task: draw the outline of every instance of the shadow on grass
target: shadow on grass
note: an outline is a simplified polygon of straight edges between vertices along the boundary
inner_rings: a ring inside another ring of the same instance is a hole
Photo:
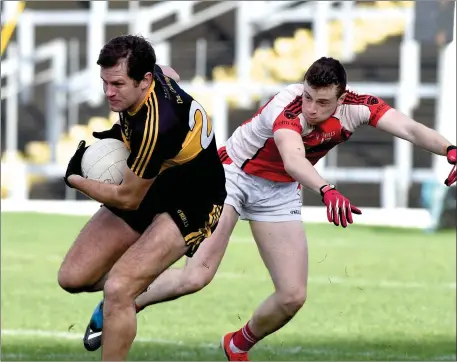
[[[384,360],[429,360],[456,360],[456,341],[449,336],[439,338],[434,336],[424,341],[391,340],[375,341],[353,340],[337,340],[317,342],[312,344],[305,341],[291,340],[281,343],[270,342],[266,340],[258,344],[250,354],[250,359],[266,361],[270,360],[279,361],[292,360],[296,361],[305,360],[319,360],[323,361],[336,360]],[[79,340],[53,340],[41,338],[30,339],[22,338],[2,338],[2,361],[79,361],[100,360],[100,352],[86,352]],[[225,356],[216,343],[210,343],[206,341],[187,341],[181,345],[164,342],[135,342],[129,356],[129,360],[146,361],[158,360],[167,361],[208,361],[225,360]]]

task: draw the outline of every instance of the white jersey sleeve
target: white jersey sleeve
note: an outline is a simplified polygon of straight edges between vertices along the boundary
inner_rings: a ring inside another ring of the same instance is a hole
[[[284,128],[293,130],[301,134],[304,126],[304,119],[299,117],[302,110],[302,103],[303,85],[294,84],[287,87],[281,92],[276,95],[270,103],[266,106],[262,115],[264,122],[273,134],[276,130]]]
[[[367,124],[371,126],[376,127],[378,120],[392,107],[379,98],[372,95],[360,95],[353,92],[348,92],[342,104],[336,113],[341,122],[342,126],[349,131],[352,132],[359,126]]]

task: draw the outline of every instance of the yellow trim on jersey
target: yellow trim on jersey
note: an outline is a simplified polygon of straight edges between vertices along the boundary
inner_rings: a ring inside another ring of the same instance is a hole
[[[201,145],[201,134],[203,130],[203,115],[201,114],[201,110],[200,110],[194,114],[195,125],[193,129],[187,133],[186,137],[182,144],[181,149],[177,155],[172,159],[165,161],[162,166],[160,172],[162,172],[169,168],[177,165],[181,165],[191,161],[197,157],[204,150]],[[207,136],[211,133],[212,127],[213,127],[209,116],[207,116],[208,128],[207,132]]]
[[[135,161],[131,168],[134,173],[138,174],[137,165],[138,161],[142,162],[141,161],[141,157],[139,157],[143,154],[143,150],[146,143],[150,141],[148,139],[150,128],[150,108],[148,103],[147,106],[147,113],[145,123],[143,136],[141,145],[137,156],[136,157]]]
[[[123,131],[121,131],[121,134],[123,141],[127,148],[129,152],[131,151],[130,146],[130,142],[127,140],[126,136],[125,136]]]
[[[132,167],[131,168],[134,173],[141,177],[143,177],[145,171],[150,159],[155,146],[157,140],[158,130],[158,123],[159,119],[158,106],[157,99],[154,92],[152,92],[152,97],[149,98],[146,104],[147,108],[147,114],[143,136],[142,141],[139,152]]]
[[[145,164],[141,173],[140,176],[141,178],[143,175],[144,171],[150,160],[157,141],[158,136],[159,122],[159,110],[157,98],[155,92],[152,92],[153,103],[155,106],[153,107],[154,113],[154,122],[153,133],[154,131],[152,146],[150,147],[148,155]]]
[[[168,159],[170,160],[165,160],[162,165],[160,170],[159,174],[163,172],[169,168],[180,165],[180,163],[174,161],[174,159],[172,160]]]
[[[155,84],[155,80],[152,80],[151,86],[149,88],[144,98],[140,104],[136,107],[135,107],[134,111],[129,111],[127,112],[129,116],[134,116],[141,108],[147,101],[150,95],[154,90]]]

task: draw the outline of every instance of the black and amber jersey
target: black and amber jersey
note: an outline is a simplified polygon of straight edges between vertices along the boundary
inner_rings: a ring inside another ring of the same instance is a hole
[[[157,65],[156,71],[149,91],[142,103],[132,112],[125,111],[120,113],[120,121],[124,142],[130,151],[130,155],[127,161],[128,167],[137,175],[142,178],[150,179],[162,174],[171,168],[179,168],[185,165],[184,169],[200,170],[207,168],[211,170],[218,162],[214,131],[210,120],[202,106],[183,90],[179,86],[174,80],[164,75]]]

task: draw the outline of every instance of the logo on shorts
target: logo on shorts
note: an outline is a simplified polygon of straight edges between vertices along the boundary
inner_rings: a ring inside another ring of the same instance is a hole
[[[291,209],[290,214],[295,215],[301,215],[301,210],[299,209],[295,209],[297,210],[292,210]]]
[[[188,220],[186,216],[183,212],[182,210],[177,210],[177,212],[181,219],[185,227],[188,227],[189,225],[189,224]]]

